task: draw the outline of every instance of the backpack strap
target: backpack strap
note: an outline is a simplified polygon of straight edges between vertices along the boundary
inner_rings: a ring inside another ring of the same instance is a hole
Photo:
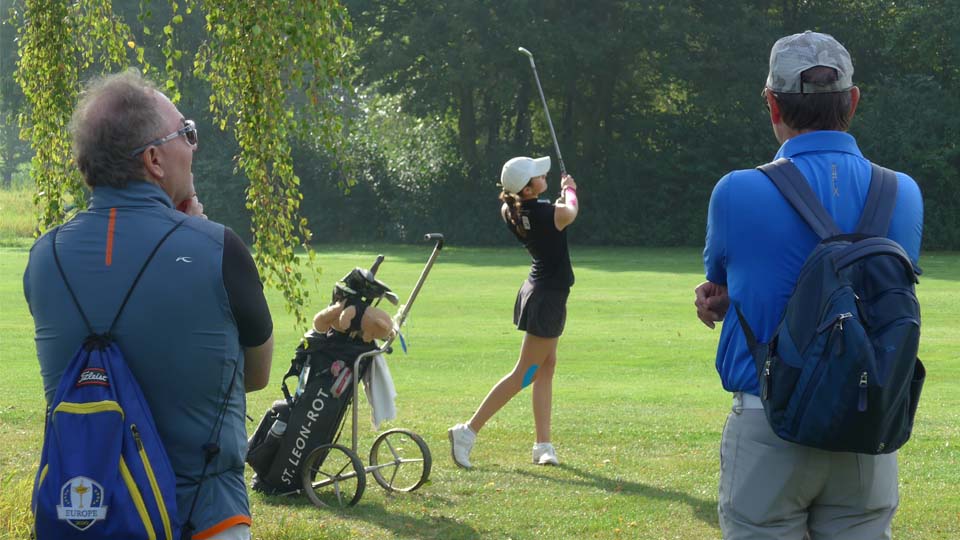
[[[109,338],[119,318],[131,295],[147,267],[158,251],[161,246],[173,232],[183,224],[186,218],[179,221],[169,230],[164,235],[155,246],[141,267],[125,295],[121,304],[107,331],[102,335]],[[56,240],[60,227],[54,228],[52,239],[52,247],[55,264],[75,306],[78,310],[88,330],[90,336],[97,335],[84,312],[70,284],[64,271],[57,252],[56,245]]]
[[[772,181],[784,197],[818,236],[821,240],[843,234],[821,203],[801,172],[792,161],[786,158],[781,158],[773,162],[756,168],[762,172]]]
[[[737,316],[743,332],[745,336],[748,348],[752,353],[759,343],[754,333],[748,323],[745,316],[742,312],[739,305],[735,303],[734,305]]]
[[[182,525],[180,540],[192,540],[196,527],[193,523],[192,519],[203,483],[206,479],[209,466],[213,460],[221,451],[219,444],[226,414],[229,406],[230,399],[234,389],[239,363],[239,358],[234,365],[229,385],[212,428],[208,441],[201,446],[204,456],[204,464],[196,488],[186,520]]]
[[[894,172],[871,162],[871,180],[863,211],[855,230],[858,233],[871,236],[883,236],[887,234],[895,205],[898,188],[898,181]]]
[[[84,323],[87,328],[89,337],[96,334],[78,301],[76,296],[67,278],[60,262],[56,247],[57,235],[61,226],[59,226],[53,229],[51,243],[52,241],[52,250],[55,263],[59,273],[67,289],[74,304],[82,318]]]

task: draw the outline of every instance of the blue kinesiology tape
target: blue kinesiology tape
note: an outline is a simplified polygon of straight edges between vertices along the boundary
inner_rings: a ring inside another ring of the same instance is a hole
[[[522,384],[522,389],[528,386],[532,383],[535,373],[538,369],[538,365],[531,365],[527,370],[524,376]]]

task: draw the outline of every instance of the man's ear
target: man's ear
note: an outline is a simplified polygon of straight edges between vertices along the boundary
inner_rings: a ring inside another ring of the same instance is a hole
[[[767,101],[771,122],[772,124],[776,124],[781,123],[781,114],[779,110],[779,105],[774,96],[773,92],[768,89],[764,94],[765,98]]]
[[[851,104],[850,106],[849,119],[853,118],[859,102],[860,96],[860,91],[857,86],[853,86],[850,90]]]
[[[163,167],[161,163],[160,153],[156,147],[150,146],[140,155],[147,177],[159,183],[163,180],[165,175]]]

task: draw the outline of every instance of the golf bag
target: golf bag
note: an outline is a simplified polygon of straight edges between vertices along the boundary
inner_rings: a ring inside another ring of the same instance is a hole
[[[300,476],[304,459],[317,447],[336,442],[353,393],[352,376],[362,377],[368,366],[368,361],[361,362],[360,373],[353,373],[355,359],[361,354],[375,349],[377,345],[346,334],[331,330],[322,334],[311,330],[298,348],[282,383],[284,399],[276,401],[265,414],[253,436],[248,441],[247,461],[255,471],[252,489],[266,493],[289,493],[300,489]],[[292,396],[286,386],[286,379],[294,376],[300,380],[297,389]]]
[[[255,471],[252,488],[258,491],[275,494],[293,493],[301,488],[300,478],[304,460],[318,447],[336,442],[343,424],[344,415],[353,397],[353,377],[363,377],[371,359],[364,359],[358,368],[361,373],[352,373],[356,359],[362,354],[377,349],[376,341],[363,342],[361,326],[364,314],[369,306],[378,304],[383,297],[395,305],[399,300],[388,286],[376,279],[375,274],[383,259],[381,254],[370,269],[355,268],[335,284],[332,292],[331,305],[340,302],[357,310],[349,328],[342,332],[331,328],[325,332],[309,331],[297,349],[290,368],[280,384],[285,399],[276,401],[265,414],[253,436],[248,441],[247,461]],[[292,376],[298,376],[298,387],[292,396],[285,381]]]

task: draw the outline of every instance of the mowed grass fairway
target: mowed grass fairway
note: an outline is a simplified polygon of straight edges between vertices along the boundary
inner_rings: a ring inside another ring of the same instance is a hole
[[[730,404],[712,365],[718,333],[701,325],[694,315],[692,289],[701,281],[702,269],[697,249],[635,249],[571,247],[578,281],[570,297],[567,331],[561,341],[554,395],[554,439],[563,466],[539,467],[529,463],[533,429],[528,388],[482,430],[472,456],[474,470],[458,470],[450,459],[446,428],[469,417],[491,386],[514,365],[522,336],[510,325],[514,295],[526,274],[528,261],[522,249],[470,249],[448,246],[442,253],[412,311],[405,333],[410,352],[397,351],[388,358],[398,393],[398,419],[381,428],[407,427],[421,434],[433,450],[433,471],[429,483],[413,494],[387,495],[371,478],[358,506],[340,511],[315,509],[304,498],[284,499],[251,494],[255,538],[266,540],[388,538],[461,539],[593,538],[676,539],[720,539],[716,508],[720,435]],[[929,372],[912,440],[900,453],[901,506],[893,525],[895,539],[960,539],[960,333],[956,329],[956,300],[960,284],[960,254],[926,253],[920,260],[925,273],[918,288],[924,315],[921,354]],[[27,538],[30,492],[41,443],[43,398],[32,336],[32,321],[23,299],[21,278],[28,252],[18,246],[0,250],[0,538]],[[378,276],[406,299],[431,249],[424,246],[318,247],[318,258],[324,270],[313,293],[313,312],[326,305],[333,282],[354,266],[369,266],[378,252],[387,256]],[[280,394],[279,385],[303,329],[294,327],[277,294],[269,292],[278,342],[269,389],[248,395],[248,413],[257,420]],[[374,435],[365,401],[361,398],[360,453],[365,465]]]

